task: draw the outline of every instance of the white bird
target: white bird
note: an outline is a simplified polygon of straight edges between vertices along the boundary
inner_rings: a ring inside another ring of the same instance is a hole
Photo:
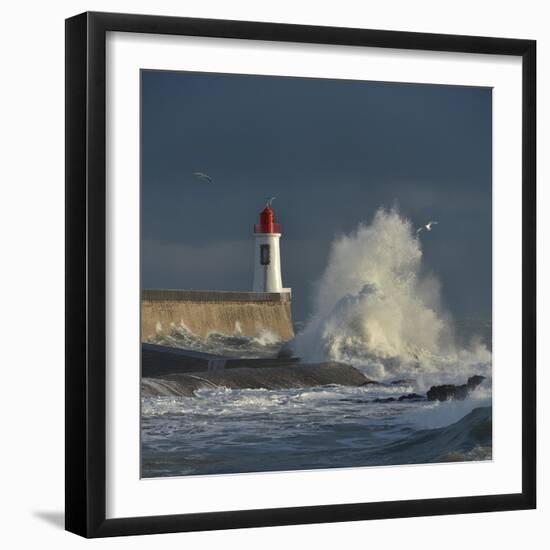
[[[212,178],[208,175],[204,173],[200,172],[194,172],[191,174],[200,179],[208,181],[210,183],[212,183]]]
[[[428,223],[424,225],[417,229],[416,233],[417,235],[422,231],[425,229],[425,230],[430,231],[432,230],[432,226],[439,223],[436,221],[429,221]]]
[[[277,197],[271,197],[266,203],[266,207],[271,207],[272,203],[276,198]]]

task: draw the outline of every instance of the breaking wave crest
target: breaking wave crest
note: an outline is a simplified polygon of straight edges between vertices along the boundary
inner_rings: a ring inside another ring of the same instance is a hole
[[[184,323],[172,326],[170,332],[160,332],[155,336],[149,339],[147,343],[151,343],[220,355],[227,357],[253,358],[258,357],[274,357],[280,349],[282,344],[278,336],[266,329],[261,330],[253,337],[242,335],[236,326],[235,335],[228,335],[213,331],[208,334],[206,338],[202,338],[191,331]]]
[[[382,209],[377,211],[370,226],[361,224],[352,234],[341,236],[333,242],[327,267],[316,288],[313,316],[294,342],[296,353],[306,360],[315,362],[329,360],[349,363],[363,370],[368,376],[381,380],[398,375],[414,375],[421,386],[423,374],[429,376],[429,384],[460,379],[475,372],[490,376],[491,353],[484,344],[474,338],[467,346],[457,346],[454,340],[452,320],[441,305],[439,281],[423,269],[421,242],[414,234],[412,224],[395,210],[386,211]]]

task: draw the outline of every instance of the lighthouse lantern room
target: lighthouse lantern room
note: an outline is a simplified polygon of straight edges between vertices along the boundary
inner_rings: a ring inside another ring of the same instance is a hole
[[[281,225],[275,222],[274,211],[268,203],[260,214],[259,223],[254,225],[255,246],[253,292],[277,293],[290,291],[288,289],[284,289],[282,285],[279,242],[281,235]]]

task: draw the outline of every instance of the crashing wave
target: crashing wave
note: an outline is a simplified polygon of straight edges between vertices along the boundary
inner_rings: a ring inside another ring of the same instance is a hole
[[[363,370],[371,377],[381,380],[394,376],[413,375],[418,379],[427,374],[431,383],[476,373],[490,376],[491,352],[478,340],[465,347],[458,347],[454,341],[452,321],[441,305],[439,281],[423,269],[421,243],[414,235],[411,223],[394,211],[378,210],[369,226],[361,224],[352,234],[339,237],[333,242],[327,267],[316,288],[314,314],[302,332],[297,335],[294,344],[297,354],[309,361],[337,361],[349,363]]]

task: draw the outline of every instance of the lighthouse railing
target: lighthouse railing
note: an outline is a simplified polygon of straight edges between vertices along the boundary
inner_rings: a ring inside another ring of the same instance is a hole
[[[282,229],[281,225],[282,224],[274,223],[269,225],[259,224],[254,224],[254,233],[282,233],[281,229]]]

